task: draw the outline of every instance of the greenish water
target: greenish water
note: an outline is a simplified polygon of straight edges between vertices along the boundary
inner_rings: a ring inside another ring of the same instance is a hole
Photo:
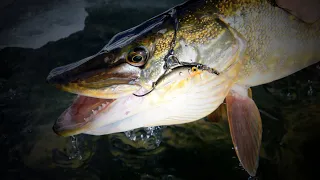
[[[120,133],[98,137],[85,135],[76,136],[75,139],[59,137],[53,133],[51,127],[59,115],[66,109],[73,99],[74,95],[60,91],[46,84],[45,80],[50,70],[55,67],[72,62],[96,53],[115,33],[133,26],[167,9],[180,1],[174,1],[160,7],[152,7],[144,6],[138,9],[130,6],[121,6],[117,4],[88,9],[89,15],[86,20],[86,26],[84,30],[73,34],[67,38],[52,42],[38,49],[7,48],[0,51],[1,64],[0,69],[0,145],[1,179],[142,179],[248,179],[248,175],[241,167],[232,148],[232,144],[227,123],[223,119],[216,122],[210,122],[203,120],[183,125],[164,127],[152,130],[137,130],[126,134]],[[319,158],[316,146],[319,141],[320,135],[319,129],[320,125],[319,95],[320,85],[320,65],[319,63],[290,76],[266,85],[252,88],[253,92],[253,98],[262,113],[263,129],[263,138],[258,179],[309,179],[316,177]]]

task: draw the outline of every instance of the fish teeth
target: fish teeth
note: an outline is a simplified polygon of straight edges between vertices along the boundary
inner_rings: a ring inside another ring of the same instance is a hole
[[[86,121],[87,121],[92,118],[97,114],[98,114],[98,110],[99,111],[106,107],[108,105],[106,103],[102,103],[97,109],[93,109],[91,110],[92,112],[90,116],[91,117],[85,118],[83,119]]]
[[[97,110],[92,110],[93,114],[96,115],[97,114]]]

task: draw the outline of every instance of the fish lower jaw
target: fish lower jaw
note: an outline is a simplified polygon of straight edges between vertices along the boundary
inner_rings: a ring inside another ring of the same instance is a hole
[[[105,112],[108,111],[109,107],[116,99],[103,99],[95,98],[84,96],[78,95],[75,99],[71,106],[63,112],[55,123],[53,127],[54,132],[59,135],[64,136],[69,136],[79,134],[84,132],[93,127],[92,122]]]

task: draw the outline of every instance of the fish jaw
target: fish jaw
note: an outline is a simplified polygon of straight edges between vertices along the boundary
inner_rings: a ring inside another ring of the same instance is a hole
[[[82,133],[87,129],[92,127],[92,122],[96,115],[108,110],[108,106],[116,100],[114,99],[102,99],[83,96],[78,95],[74,100],[71,106],[64,111],[56,121],[53,127],[53,131],[57,134],[61,136],[70,136]]]
[[[141,68],[129,65],[116,51],[112,51],[110,52],[103,52],[86,58],[77,62],[73,63],[53,69],[49,74],[47,78],[47,82],[62,90],[72,93],[84,96],[107,99],[113,99],[133,93],[141,88],[138,83],[140,75]]]
[[[55,133],[62,136],[69,136],[82,133],[92,128],[96,128],[94,121],[99,115],[108,111],[110,106],[117,98],[130,95],[140,89],[139,80],[141,69],[138,67],[132,66],[125,62],[122,57],[118,55],[114,50],[110,52],[102,52],[84,59],[77,62],[53,69],[49,74],[47,78],[47,82],[55,86],[59,89],[79,95],[74,100],[70,107],[64,111],[56,121],[53,127]]]
[[[101,72],[97,72],[95,75],[88,77],[75,81],[70,82],[66,84],[57,84],[56,87],[62,90],[80,95],[98,98],[109,99],[113,99],[131,94],[140,89],[142,87],[138,83],[140,75],[140,69],[136,67],[125,64],[120,65],[109,69],[106,69]]]

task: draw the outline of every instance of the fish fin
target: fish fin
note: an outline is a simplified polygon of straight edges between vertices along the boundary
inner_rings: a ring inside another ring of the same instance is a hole
[[[251,176],[255,176],[258,167],[259,161],[259,155],[261,143],[262,133],[262,126],[260,114],[258,109],[256,105],[252,99],[248,97],[241,95],[235,91],[231,90],[226,98],[227,110],[229,125],[232,139],[236,153],[243,167]]]
[[[227,113],[226,104],[224,103],[222,103],[218,108],[207,116],[206,117],[205,119],[210,122],[216,122],[227,121],[228,117],[227,118]]]

